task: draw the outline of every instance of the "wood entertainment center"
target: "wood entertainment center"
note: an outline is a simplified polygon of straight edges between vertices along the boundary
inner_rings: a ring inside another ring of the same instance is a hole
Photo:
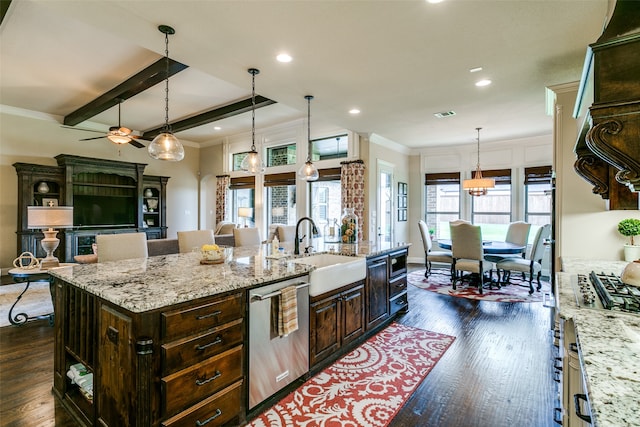
[[[166,218],[166,188],[169,177],[144,175],[145,164],[91,158],[62,154],[55,157],[59,166],[52,166],[24,163],[14,163],[18,178],[18,209],[17,254],[27,251],[41,257],[45,255],[40,245],[43,235],[41,231],[29,229],[27,222],[27,206],[41,206],[51,203],[74,207],[74,228],[59,230],[58,236],[61,241],[57,253],[61,261],[72,262],[74,256],[92,253],[92,245],[97,234],[102,234],[145,231],[148,239],[165,238],[167,233]]]

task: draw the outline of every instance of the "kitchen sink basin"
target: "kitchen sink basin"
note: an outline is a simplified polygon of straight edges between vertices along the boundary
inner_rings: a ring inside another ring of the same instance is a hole
[[[309,280],[310,284],[309,291],[310,296],[317,296],[357,281],[364,279],[366,275],[366,258],[331,254],[318,254],[292,259],[292,262],[307,264],[316,267],[309,273]]]

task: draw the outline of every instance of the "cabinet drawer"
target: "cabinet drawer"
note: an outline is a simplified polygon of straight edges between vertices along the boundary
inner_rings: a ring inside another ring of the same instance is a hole
[[[190,335],[213,328],[233,320],[243,317],[244,310],[242,293],[237,293],[212,302],[185,309],[162,313],[162,320],[164,343],[173,339]]]
[[[226,424],[235,417],[239,415],[241,406],[241,394],[243,381],[239,381],[171,418],[161,423],[162,427],[203,426],[220,426]]]
[[[390,300],[390,314],[392,316],[401,310],[408,310],[408,297],[406,292]]]
[[[237,319],[199,335],[186,338],[166,344],[162,345],[163,371],[164,376],[205,360],[216,354],[229,349],[234,346],[242,343],[243,339],[243,319]]]
[[[390,294],[390,298],[393,298],[401,293],[406,291],[407,285],[406,275],[390,280],[389,284]]]
[[[162,378],[162,386],[165,415],[171,415],[198,401],[209,396],[242,377],[242,356],[243,346],[238,346],[232,349],[171,375]]]

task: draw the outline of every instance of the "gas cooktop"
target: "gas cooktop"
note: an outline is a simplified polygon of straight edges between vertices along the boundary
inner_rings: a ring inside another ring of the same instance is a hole
[[[596,273],[592,271],[588,276],[585,274],[579,274],[572,279],[572,283],[576,299],[578,305],[582,307],[620,311],[640,314],[640,288],[625,284],[621,281],[619,276],[614,274]]]

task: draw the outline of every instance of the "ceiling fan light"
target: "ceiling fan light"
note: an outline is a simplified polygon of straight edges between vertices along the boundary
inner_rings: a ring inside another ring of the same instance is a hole
[[[130,136],[120,134],[115,132],[109,132],[108,136],[107,134],[107,139],[116,144],[122,145],[128,143],[133,139],[129,137]]]
[[[154,138],[148,148],[149,155],[153,158],[158,160],[173,161],[181,161],[184,157],[184,148],[177,138],[171,132],[163,132]]]
[[[316,181],[319,177],[319,173],[316,167],[311,161],[306,161],[301,167],[298,172],[298,176],[302,179],[309,182]]]

